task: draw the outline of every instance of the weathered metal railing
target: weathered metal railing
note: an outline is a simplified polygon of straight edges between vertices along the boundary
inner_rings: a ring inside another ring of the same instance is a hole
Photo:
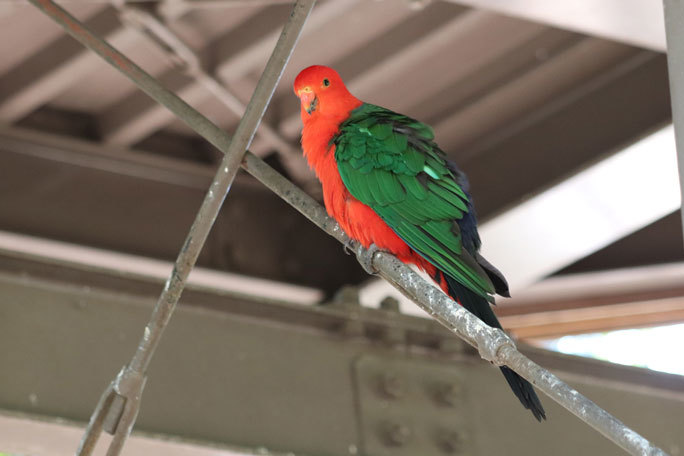
[[[163,88],[157,81],[112,47],[92,34],[79,22],[50,0],[29,0],[65,28],[67,32],[106,60],[157,101],[165,106],[226,155],[202,205],[154,311],[131,363],[125,367],[104,393],[92,417],[78,454],[90,455],[102,428],[115,435],[107,455],[112,456],[119,454],[136,418],[146,370],[164,329],[170,319],[190,272],[240,164],[251,174],[326,232],[345,244],[350,245],[349,238],[317,202],[255,156],[246,150],[315,0],[301,0],[297,2],[232,141],[228,135],[172,93]],[[632,455],[666,455],[661,450],[552,374],[522,355],[503,331],[489,327],[425,281],[408,267],[387,253],[376,252],[371,260],[378,273],[441,323],[477,349],[483,358],[497,365],[507,365],[531,382],[543,392]],[[357,246],[357,256],[368,254],[364,249]]]

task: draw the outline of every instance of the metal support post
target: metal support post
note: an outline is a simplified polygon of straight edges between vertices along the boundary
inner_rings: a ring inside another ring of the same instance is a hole
[[[428,283],[408,267],[391,255],[381,252],[374,252],[370,258],[372,266],[387,280],[441,323],[477,349],[483,358],[498,365],[507,365],[531,382],[550,397],[632,455],[665,455],[665,453],[562,381],[518,352],[514,344],[503,331],[489,327]],[[227,135],[173,94],[165,90],[151,78],[122,55],[84,30],[76,20],[66,14],[49,0],[30,0],[63,25],[67,30],[146,90],[156,100],[165,105],[209,141],[228,154],[226,159],[236,159],[230,154],[234,148],[225,147]],[[318,203],[251,153],[247,152],[244,156],[243,167],[273,191],[284,199],[322,229],[346,245],[355,245],[359,257],[368,257],[367,251],[359,247],[349,239],[336,222],[329,217]],[[297,3],[289,24],[303,22],[313,1]],[[253,129],[247,138],[243,122],[255,114],[250,113],[251,101],[244,118],[235,136],[235,140],[246,146],[254,133]],[[179,275],[175,272],[168,282],[164,294],[169,296],[169,289],[176,290],[176,301],[182,287]],[[146,366],[150,356],[143,356],[135,365]],[[190,242],[186,242],[181,255],[194,245]],[[185,273],[191,268],[192,264],[181,264]],[[212,200],[212,191],[218,191],[212,187],[206,199]],[[161,305],[161,309],[173,310],[173,306]],[[168,321],[170,313],[161,315]],[[264,75],[269,72],[270,60]],[[254,97],[259,93],[260,84]]]
[[[682,198],[684,202],[684,5],[681,0],[663,0],[667,45],[667,55],[670,85],[672,114],[675,131],[675,136]],[[684,221],[684,211],[682,215]]]
[[[297,2],[289,19],[285,26],[234,135],[229,142],[226,134],[177,97],[165,90],[154,79],[109,45],[92,34],[67,12],[50,0],[31,0],[35,5],[62,25],[71,35],[96,52],[134,81],[154,99],[168,107],[192,127],[203,131],[203,136],[212,138],[211,142],[225,154],[177,259],[172,272],[157,303],[137,349],[132,359],[105,391],[92,417],[77,453],[84,456],[92,454],[97,440],[103,429],[115,435],[106,455],[113,456],[119,455],[135,422],[145,381],[145,374],[156,348],[177,304],[186,282],[219,211],[222,203],[236,175],[243,156],[253,137],[312,8],[315,0],[302,0]]]

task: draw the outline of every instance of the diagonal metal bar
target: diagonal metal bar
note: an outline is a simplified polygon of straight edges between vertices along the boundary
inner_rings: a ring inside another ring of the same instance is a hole
[[[382,276],[441,323],[477,349],[482,357],[498,365],[507,365],[527,379],[550,397],[632,455],[665,455],[665,453],[562,381],[521,354],[503,331],[489,327],[434,287],[428,284],[413,271],[390,254],[377,251],[372,258],[372,263]],[[343,243],[349,244],[350,240],[336,222],[328,216],[317,202],[251,153],[246,152],[242,164],[245,169],[322,229]],[[153,79],[136,67],[135,71],[130,70],[130,61],[107,46],[102,56],[142,87],[152,87],[155,99],[166,106],[213,144],[226,152],[227,135],[175,96],[155,83]],[[45,11],[59,21],[61,17],[57,8],[50,0],[31,0],[36,6],[49,5]],[[91,35],[85,35],[84,44],[99,53],[102,43]],[[93,415],[94,428],[107,428],[110,424],[107,420]],[[312,0],[305,5],[297,4],[291,22],[304,7],[311,9]],[[136,382],[142,382],[134,378],[121,384],[136,391]],[[242,140],[246,146],[253,135],[254,129],[248,137],[236,134],[237,140]],[[67,28],[82,29],[74,19],[70,18],[71,22],[66,24]],[[167,283],[167,290],[178,285],[173,280],[174,275]],[[367,250],[357,247],[357,256],[367,255]],[[210,194],[215,190],[212,186],[206,199],[215,198]],[[145,358],[137,364],[146,367]],[[190,245],[187,241],[181,256]],[[249,106],[245,118],[251,113]],[[104,395],[101,403],[107,403]]]
[[[194,50],[166,24],[156,15],[148,10],[125,2],[119,9],[121,18],[125,24],[143,31],[148,38],[164,52],[171,56],[174,62],[184,71],[218,99],[229,111],[239,117],[245,113],[245,104],[213,75],[208,72],[203,66],[200,58]],[[257,134],[274,148],[281,157],[283,163],[295,180],[301,183],[308,181],[312,176],[302,161],[298,159],[300,155],[297,147],[287,140],[273,127],[265,122],[261,122]]]
[[[284,28],[234,135],[229,141],[226,134],[179,98],[167,91],[153,78],[108,44],[95,36],[67,12],[50,0],[31,0],[33,4],[55,20],[80,42],[98,54],[141,87],[147,94],[179,116],[225,154],[177,259],[172,272],[156,304],[138,347],[130,363],[124,367],[104,393],[92,417],[78,451],[80,455],[91,455],[103,429],[115,435],[107,452],[108,456],[119,455],[135,422],[145,381],[145,374],[157,346],[179,300],[187,279],[205,242],[223,201],[236,175],[245,152],[252,139],[316,0],[300,0],[295,5],[289,19]]]

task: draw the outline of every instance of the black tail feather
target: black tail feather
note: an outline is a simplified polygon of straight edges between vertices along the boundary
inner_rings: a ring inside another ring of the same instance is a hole
[[[501,366],[500,369],[517,398],[518,398],[525,408],[530,410],[536,419],[540,422],[546,418],[545,412],[539,398],[530,383],[512,370],[505,366]]]
[[[444,274],[450,296],[458,301],[465,308],[491,327],[501,328],[500,324],[489,304],[487,300],[471,291],[454,279]],[[546,418],[545,412],[538,397],[531,384],[508,367],[502,366],[500,368],[509,385],[517,397],[525,408],[530,410],[536,419],[540,422]]]
[[[475,258],[478,263],[483,269],[490,279],[495,288],[496,293],[502,296],[506,297],[510,297],[510,294],[508,284],[505,278],[502,273],[481,255],[477,251],[475,254]]]

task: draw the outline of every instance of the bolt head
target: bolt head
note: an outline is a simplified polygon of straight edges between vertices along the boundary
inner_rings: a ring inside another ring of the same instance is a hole
[[[405,392],[405,388],[404,383],[400,377],[395,374],[391,373],[384,373],[380,378],[380,390],[383,394],[385,396],[391,399],[398,399],[404,396]]]
[[[437,436],[437,443],[440,449],[444,452],[448,454],[453,454],[465,451],[464,450],[464,445],[465,441],[464,436],[460,433],[456,431],[446,430],[442,430]]]
[[[399,301],[395,298],[391,296],[386,296],[380,303],[380,307],[382,310],[399,313],[400,311],[400,306]]]
[[[439,402],[444,405],[452,406],[456,406],[459,402],[462,396],[462,388],[460,384],[454,383],[446,383],[437,386],[436,393],[436,397]]]
[[[335,294],[333,298],[333,303],[340,306],[347,307],[360,307],[359,292],[358,287],[347,285],[339,289]]]
[[[412,436],[412,431],[407,425],[396,422],[387,422],[382,427],[382,439],[387,446],[402,446],[409,442]]]

